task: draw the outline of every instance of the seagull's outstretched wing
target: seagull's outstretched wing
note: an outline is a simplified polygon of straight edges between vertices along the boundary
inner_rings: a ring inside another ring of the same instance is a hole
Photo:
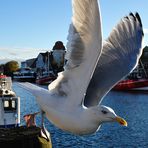
[[[128,17],[123,18],[118,24],[112,31],[110,35],[106,41],[103,47],[102,53],[98,63],[91,81],[87,90],[87,93],[85,98],[84,103],[87,107],[91,106],[96,105],[101,102],[102,99],[115,84],[130,72],[131,72],[136,65],[137,64],[142,52],[141,45],[142,47],[143,30],[141,20],[139,15],[137,12],[134,16],[131,12]]]
[[[84,1],[77,0],[73,0],[73,12],[72,23],[69,28],[68,40],[67,47],[67,56],[68,62],[65,67],[66,69],[70,69],[81,65],[81,63],[83,63],[92,58],[87,57],[88,55],[90,56],[94,54],[95,51],[97,53],[95,61],[96,60],[97,60],[99,53],[100,55],[102,44],[102,36],[101,29],[100,14],[97,2],[97,0],[82,0]]]
[[[55,91],[55,93],[59,93],[61,95],[67,96],[68,100],[68,101],[72,100],[77,104],[81,104],[81,100],[82,101],[89,83],[92,75],[93,73],[100,55],[102,47],[102,35],[101,28],[100,13],[98,5],[97,0],[73,0],[73,13],[72,22],[69,29],[67,48],[67,59],[68,61],[65,67],[65,71],[60,74],[59,75],[57,79],[52,83],[48,87],[50,91]]]

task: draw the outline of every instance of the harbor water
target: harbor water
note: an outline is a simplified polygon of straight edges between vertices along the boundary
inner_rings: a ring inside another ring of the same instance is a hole
[[[110,107],[114,109],[116,113],[117,114],[124,118],[125,118],[128,123],[128,126],[126,127],[121,126],[117,123],[106,123],[102,125],[99,131],[91,135],[87,136],[76,136],[69,133],[63,131],[57,128],[52,124],[49,121],[45,120],[45,125],[51,135],[51,137],[53,148],[148,148],[148,92],[121,92],[111,91],[104,99],[102,103],[102,104]],[[20,96],[21,102],[21,125],[25,124],[23,117],[25,114],[32,113],[39,111],[39,108],[35,98],[32,94],[16,85],[16,83],[13,83],[13,88],[17,95]],[[39,114],[36,119],[37,126],[41,124],[40,118]]]

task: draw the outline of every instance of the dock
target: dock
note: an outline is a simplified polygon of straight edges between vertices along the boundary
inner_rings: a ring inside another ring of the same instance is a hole
[[[52,148],[51,138],[48,142],[45,138],[41,137],[40,132],[42,130],[38,127],[34,126],[32,127],[20,126],[21,127],[9,128],[0,128],[0,148],[12,148],[10,147],[17,148]]]

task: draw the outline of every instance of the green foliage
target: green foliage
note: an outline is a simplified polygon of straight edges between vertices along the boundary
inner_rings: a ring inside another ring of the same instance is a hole
[[[145,46],[143,50],[142,56],[141,57],[141,61],[144,62],[148,62],[148,46]]]
[[[17,61],[10,61],[6,63],[4,67],[4,74],[9,75],[7,76],[12,76],[13,72],[17,71],[19,69],[19,65]]]

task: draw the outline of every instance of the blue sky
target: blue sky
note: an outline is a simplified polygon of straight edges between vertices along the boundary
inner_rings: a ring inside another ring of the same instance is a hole
[[[37,56],[39,52],[44,52],[51,49],[56,41],[59,40],[63,41],[65,46],[67,41],[66,39],[68,32],[69,25],[71,21],[72,10],[71,9],[71,0],[42,0],[44,1],[38,0],[0,0],[0,61],[4,61],[12,59],[20,60],[24,59],[33,58]],[[119,21],[119,20],[130,12],[139,12],[142,19],[143,25],[145,31],[145,35],[143,44],[148,46],[148,16],[147,18],[148,10],[148,1],[146,0],[104,0],[100,0],[101,13],[102,17],[103,35],[104,40],[108,36],[112,29]]]

